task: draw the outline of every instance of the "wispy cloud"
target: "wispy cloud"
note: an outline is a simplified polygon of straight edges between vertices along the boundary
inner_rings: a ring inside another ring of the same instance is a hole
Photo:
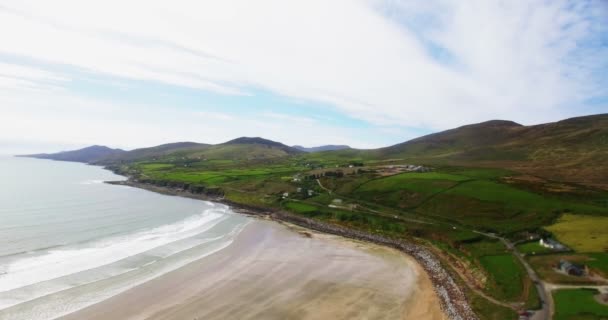
[[[174,1],[169,5],[160,0],[98,1],[57,0],[45,2],[23,0],[16,2],[1,1],[0,9],[0,54],[22,57],[57,67],[50,71],[26,65],[0,64],[0,87],[8,90],[60,85],[70,74],[60,74],[61,66],[71,66],[92,74],[192,88],[227,96],[252,94],[257,89],[315,104],[329,105],[344,116],[363,120],[373,128],[424,128],[436,130],[494,118],[512,119],[524,123],[544,122],[584,113],[589,99],[608,97],[608,4],[603,0],[566,1],[456,1],[441,0],[418,2],[391,0],[282,1],[278,0]],[[324,125],[320,115],[290,120],[303,126]],[[276,112],[274,119],[293,117],[290,112]],[[268,114],[259,117],[274,118]]]

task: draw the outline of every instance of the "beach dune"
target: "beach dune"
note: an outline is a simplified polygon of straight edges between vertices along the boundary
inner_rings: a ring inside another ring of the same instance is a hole
[[[335,236],[316,233],[304,235],[293,228],[268,221],[254,220],[246,226],[230,246],[205,258],[124,292],[104,301],[63,317],[64,320],[81,319],[181,319],[420,319],[439,320],[445,318],[439,307],[439,301],[427,276],[414,260],[395,250],[375,245],[348,240]]]

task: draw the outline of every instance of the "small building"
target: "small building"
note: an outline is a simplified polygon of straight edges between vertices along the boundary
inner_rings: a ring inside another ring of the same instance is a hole
[[[333,198],[332,203],[335,205],[340,205],[344,202],[340,199],[336,199],[338,198],[334,199]]]
[[[539,244],[543,247],[548,248],[554,250],[566,250],[567,248],[562,244],[558,242],[553,239],[548,238],[546,239],[541,238],[539,241]]]
[[[283,199],[288,198],[289,197],[289,193],[288,192],[284,192],[282,195]]]
[[[307,192],[308,196],[310,197],[314,195],[314,190],[308,189]]]
[[[295,190],[299,193],[303,192],[302,191],[302,188],[300,187],[299,187]]]
[[[565,260],[560,260],[558,267],[559,270],[569,275],[574,276],[583,276],[587,273],[584,266],[577,265]]]

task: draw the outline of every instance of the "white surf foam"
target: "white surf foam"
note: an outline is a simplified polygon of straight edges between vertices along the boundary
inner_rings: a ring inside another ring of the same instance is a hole
[[[235,237],[229,237],[229,239],[218,242],[196,255],[192,255],[180,258],[175,261],[165,261],[159,266],[147,265],[117,277],[122,279],[111,278],[81,286],[76,287],[48,296],[10,308],[0,311],[0,318],[4,320],[39,319],[56,319],[112,297],[141,284],[219,251],[230,245]],[[247,223],[230,233],[231,235],[238,234]]]
[[[76,247],[52,250],[35,256],[25,256],[9,263],[3,267],[5,273],[0,276],[0,292],[6,291],[18,288],[109,264],[126,258],[176,241],[194,236],[212,227],[227,217],[225,208],[213,208],[204,211],[201,215],[194,216],[178,222],[139,232],[132,234],[104,239]]]

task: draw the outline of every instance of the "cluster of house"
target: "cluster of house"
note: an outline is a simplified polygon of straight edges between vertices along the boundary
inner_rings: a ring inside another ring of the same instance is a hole
[[[304,189],[300,187],[299,186],[296,190],[297,193],[303,194],[309,196],[307,197],[311,197],[314,195],[315,191],[311,189]],[[284,192],[282,195],[283,200],[284,199],[286,199],[290,196],[289,192]]]
[[[379,168],[382,173],[395,174],[405,172],[427,172],[431,171],[431,168],[425,167],[421,165],[405,164],[403,165],[392,165],[384,166]]]
[[[562,258],[555,267],[558,271],[568,275],[575,276],[584,276],[588,274],[588,268],[583,265],[579,265],[563,259]],[[539,243],[541,246],[555,251],[564,251],[569,250],[569,248],[555,240],[550,238],[540,238]]]

